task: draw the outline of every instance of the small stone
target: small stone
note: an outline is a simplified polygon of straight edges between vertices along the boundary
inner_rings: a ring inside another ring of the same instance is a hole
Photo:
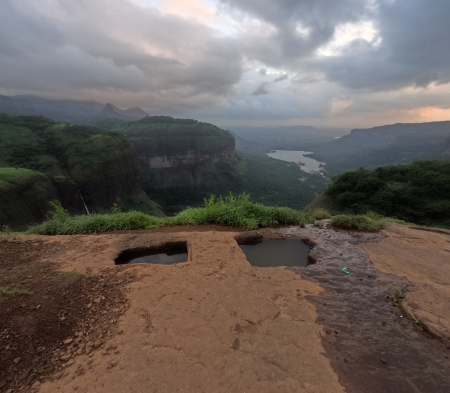
[[[83,349],[79,348],[76,352],[77,355],[81,355],[83,353]]]
[[[7,393],[13,393],[13,389],[10,389],[5,392]]]
[[[73,364],[74,363],[73,359],[70,359],[65,365],[65,366],[69,366]]]
[[[74,340],[72,339],[66,339],[64,342],[64,344],[68,345],[69,344]]]
[[[71,360],[71,354],[65,354],[67,355],[62,355],[60,356],[60,360],[61,360],[65,362],[69,360],[70,358]]]
[[[91,347],[95,344],[91,341],[90,341],[86,344],[88,347]]]
[[[34,389],[40,386],[41,383],[38,381],[36,381],[31,387],[31,389]]]
[[[381,358],[382,359],[380,359],[383,364],[387,364],[387,361],[386,360]]]
[[[99,348],[102,344],[103,343],[99,340],[96,340],[93,345],[94,349],[95,349]]]
[[[64,317],[61,317],[60,320],[63,321],[67,318]]]
[[[38,305],[37,304],[36,309],[40,309],[41,305]]]
[[[89,355],[92,351],[93,350],[92,347],[88,346],[87,348],[86,346],[86,354],[88,354]]]
[[[89,309],[92,307],[92,303],[90,303],[85,306],[88,310]]]
[[[13,362],[16,364],[18,364],[21,360],[20,356],[19,358],[14,359]]]

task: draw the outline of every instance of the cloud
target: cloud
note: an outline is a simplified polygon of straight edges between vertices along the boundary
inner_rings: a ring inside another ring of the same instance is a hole
[[[304,124],[346,122],[353,124],[357,121],[387,121],[423,116],[440,118],[446,114],[450,100],[450,53],[448,49],[450,2],[445,0],[274,0],[46,0],[42,2],[31,0],[3,0],[0,16],[0,95],[33,94],[51,98],[87,99],[114,103],[122,107],[141,106],[150,113],[237,119],[248,121],[270,120]]]
[[[154,7],[144,7],[126,0],[80,0],[69,3],[63,0],[47,0],[45,8],[31,0],[3,0],[0,17],[0,86],[3,92],[22,93],[32,92],[64,98],[103,97],[105,101],[121,100],[132,95],[134,101],[147,108],[166,112],[206,105],[217,105],[223,97],[232,93],[243,72],[243,63],[239,44],[234,38],[222,36],[209,26],[168,13],[164,14]]]
[[[289,76],[288,74],[284,74],[274,80],[274,82],[280,82],[284,80],[286,80],[290,77]]]
[[[256,88],[252,94],[252,95],[256,96],[269,94],[268,85],[268,84],[269,83],[266,82],[262,83]]]

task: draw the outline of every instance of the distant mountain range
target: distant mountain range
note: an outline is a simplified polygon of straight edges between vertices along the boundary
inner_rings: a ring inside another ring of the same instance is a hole
[[[46,99],[41,97],[21,95],[19,96],[6,96],[0,95],[0,113],[4,113],[10,115],[45,116],[56,121],[85,125],[94,125],[98,122],[107,119],[117,119],[125,121],[133,121],[141,119],[149,114],[138,107],[129,108],[124,110],[118,108],[110,103],[105,104],[93,101],[59,100]]]
[[[401,123],[365,129],[355,129],[349,134],[326,144],[318,144],[314,148],[312,157],[327,163],[327,172],[332,176],[350,170],[354,170],[362,167],[369,169],[385,166],[411,163],[418,160],[450,160],[450,121],[443,121],[439,122],[417,123]]]

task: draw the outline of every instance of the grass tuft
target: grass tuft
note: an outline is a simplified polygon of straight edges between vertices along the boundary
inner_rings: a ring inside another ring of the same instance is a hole
[[[27,290],[22,290],[15,288],[4,287],[0,287],[0,296],[11,297],[22,295],[32,295],[33,293]]]
[[[313,223],[318,220],[320,220],[332,218],[332,216],[329,212],[324,209],[320,208],[319,208],[307,211],[306,216],[307,222],[309,223]]]
[[[116,230],[129,230],[146,229],[169,225],[182,225],[220,224],[248,229],[255,229],[261,227],[269,227],[282,224],[293,225],[304,225],[307,221],[305,214],[286,207],[268,207],[261,204],[251,202],[248,194],[244,193],[236,197],[230,193],[229,197],[216,199],[214,195],[207,199],[203,208],[188,208],[173,217],[165,218],[159,218],[133,211],[122,213],[82,215],[71,217],[56,201],[53,205],[55,212],[50,212],[51,219],[42,224],[31,227],[26,234],[53,235],[65,235],[97,233]]]
[[[97,214],[74,216],[70,216],[57,201],[53,203],[54,211],[49,213],[50,219],[42,224],[30,227],[26,234],[53,235],[64,235],[87,234],[118,230],[130,230],[147,229],[164,226],[211,224],[218,224],[242,228],[249,230],[280,225],[298,225],[303,226],[307,223],[313,223],[317,220],[332,218],[330,225],[335,228],[376,232],[384,228],[386,222],[406,223],[400,220],[382,217],[376,213],[370,212],[364,215],[339,215],[334,217],[323,208],[311,209],[306,212],[299,212],[286,207],[270,207],[251,202],[248,193],[235,196],[231,194],[225,198],[217,198],[213,195],[204,201],[204,207],[188,208],[173,217],[159,218],[135,211],[121,212],[117,209],[110,214]]]
[[[364,215],[338,215],[334,216],[330,222],[330,226],[334,228],[344,229],[349,230],[357,230],[371,232],[377,232],[385,228],[385,222],[381,220],[375,220],[368,217]]]
[[[244,193],[236,197],[231,194],[224,199],[221,197],[216,200],[214,195],[205,200],[205,204],[204,208],[188,208],[174,217],[166,219],[166,225],[188,225],[211,224],[221,224],[230,226],[239,227],[250,230],[262,227],[269,227],[282,224],[299,225],[303,225],[307,222],[305,215],[292,209],[284,207],[268,207],[261,204],[251,202],[248,194]]]

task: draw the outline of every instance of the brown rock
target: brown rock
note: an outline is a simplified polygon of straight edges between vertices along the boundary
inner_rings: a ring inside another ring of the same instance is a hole
[[[18,364],[21,360],[20,356],[19,358],[16,358],[12,361],[16,364]]]
[[[68,345],[69,344],[74,340],[72,339],[66,339],[64,342],[64,344]]]
[[[38,305],[37,304],[36,309],[40,309],[41,305]]]
[[[88,347],[91,347],[95,344],[91,341],[90,341],[86,344]]]
[[[103,343],[99,340],[96,340],[93,345],[94,349],[98,349],[102,344]]]
[[[70,359],[65,365],[66,367],[72,365],[74,363],[73,359]]]
[[[36,381],[31,387],[31,389],[34,389],[40,386],[41,383],[38,381]]]
[[[86,354],[90,354],[92,351],[93,350],[92,347],[88,346],[87,348],[86,346]]]
[[[88,310],[89,309],[92,307],[92,303],[90,303],[85,306]]]
[[[71,354],[65,354],[67,355],[62,355],[60,356],[60,360],[64,361],[64,362],[68,361],[71,357]]]

